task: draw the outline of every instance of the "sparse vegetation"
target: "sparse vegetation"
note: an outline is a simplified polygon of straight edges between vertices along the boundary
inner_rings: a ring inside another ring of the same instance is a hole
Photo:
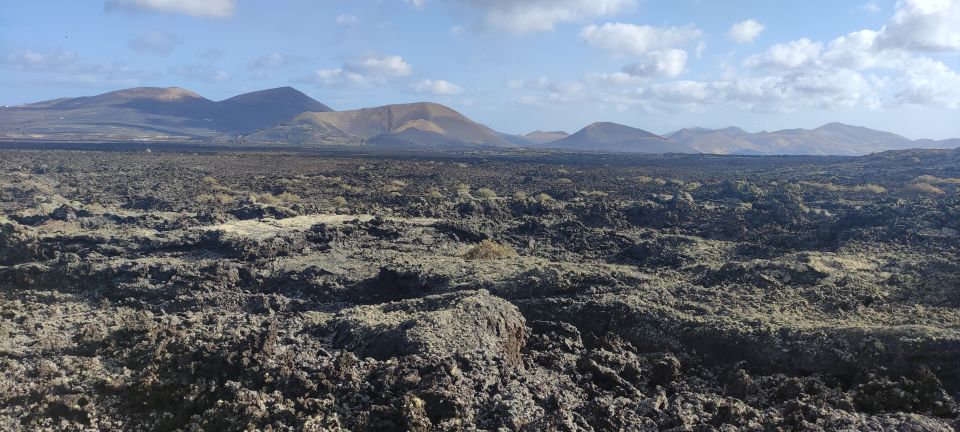
[[[456,191],[459,197],[466,198],[471,197],[470,190],[471,192],[471,187],[465,183],[461,183],[457,185]]]
[[[887,189],[879,185],[874,184],[854,185],[841,185],[832,183],[812,182],[803,182],[802,184],[815,189],[820,190],[834,192],[870,193],[875,194],[882,194],[887,192]]]
[[[235,202],[235,198],[230,195],[221,193],[211,194],[205,194],[196,195],[195,201],[199,204],[204,205],[226,205],[231,204]]]
[[[937,195],[942,195],[946,193],[943,189],[928,183],[920,182],[912,182],[907,185],[906,190],[922,194]]]
[[[658,186],[663,186],[667,184],[667,181],[663,179],[657,178],[642,175],[634,178],[638,183],[645,184],[650,184]]]
[[[960,178],[942,178],[930,175],[922,175],[911,181],[914,183],[924,183],[937,186],[946,185],[960,185]]]
[[[432,199],[443,199],[444,197],[443,193],[438,189],[436,188],[431,188],[426,192],[426,197]]]
[[[487,188],[480,188],[476,191],[478,195],[483,198],[492,199],[497,197],[497,193],[491,189]]]
[[[507,245],[488,240],[483,240],[478,244],[470,248],[463,256],[466,260],[490,260],[518,256],[514,249]]]
[[[274,195],[270,193],[267,192],[263,193],[250,195],[250,200],[256,203],[269,205],[290,204],[298,202],[302,199],[300,196],[288,192],[284,192],[278,195]]]

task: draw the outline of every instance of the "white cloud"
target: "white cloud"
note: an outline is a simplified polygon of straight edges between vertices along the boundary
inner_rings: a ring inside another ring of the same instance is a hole
[[[636,56],[645,54],[651,51],[674,48],[702,35],[702,31],[692,26],[674,27],[657,27],[646,25],[639,25],[620,23],[608,23],[601,26],[591,25],[582,29],[580,36],[588,45],[607,51],[616,55]]]
[[[248,65],[249,69],[262,70],[273,69],[305,63],[306,59],[296,56],[289,55],[277,52],[273,52],[264,55],[250,62]]]
[[[424,93],[438,95],[453,95],[461,93],[462,89],[460,86],[444,80],[433,80],[427,79],[411,84],[410,86],[411,90],[420,93]]]
[[[750,19],[734,24],[730,29],[728,33],[729,37],[738,43],[748,43],[753,41],[765,30],[765,26],[752,19]]]
[[[385,57],[368,57],[352,60],[346,63],[344,67],[345,70],[366,76],[388,78],[393,78],[406,76],[410,74],[412,69],[411,65],[404,61],[402,57],[398,56],[389,56]]]
[[[233,15],[235,8],[235,0],[107,0],[105,4],[106,10],[129,10],[148,11],[179,14],[200,17],[227,17]]]
[[[80,57],[76,52],[59,49],[51,51],[24,51],[5,54],[2,60],[2,65],[13,69],[24,70],[42,71],[57,70],[69,70],[80,64]]]
[[[676,49],[668,49],[670,50],[654,51],[646,54],[644,59],[640,62],[624,67],[623,72],[633,76],[646,77],[660,76],[673,78],[684,72],[688,56],[687,51]]]
[[[823,63],[836,67],[849,68],[859,70],[878,68],[895,69],[906,67],[910,57],[908,52],[901,50],[890,50],[878,49],[876,42],[880,33],[870,30],[861,30],[835,39],[828,44],[822,55]]]
[[[899,102],[908,105],[931,106],[954,108],[960,108],[960,75],[941,62],[926,58],[911,61],[911,67],[905,71],[905,87],[895,95]]]
[[[226,53],[222,50],[216,47],[214,47],[207,50],[203,51],[197,53],[197,57],[205,60],[212,61],[218,60],[226,56]]]
[[[960,50],[960,1],[954,0],[897,0],[895,15],[882,30],[878,42],[881,48],[897,48],[915,51],[955,51]]]
[[[877,2],[878,1],[870,1],[862,4],[857,7],[857,9],[868,13],[875,14],[882,12],[882,9]]]
[[[310,80],[323,85],[349,84],[354,86],[367,87],[378,85],[382,85],[391,80],[410,75],[413,67],[398,56],[388,56],[384,57],[367,57],[350,60],[339,68],[319,69]]]
[[[655,84],[650,89],[649,94],[653,96],[660,101],[667,101],[671,103],[700,103],[706,101],[710,96],[710,87],[707,82],[685,81],[673,81]]]
[[[358,17],[354,15],[350,14],[340,14],[335,18],[335,22],[339,25],[344,26],[348,26],[355,25],[358,21]]]
[[[133,69],[123,63],[93,63],[85,61],[75,52],[62,49],[55,49],[46,51],[20,51],[0,54],[0,69],[7,69],[29,71],[38,78],[54,83],[61,84],[67,83],[89,85],[98,85],[105,84],[129,86],[138,85],[145,79],[155,79],[158,74],[148,73]]]
[[[764,53],[748,57],[744,62],[748,67],[757,68],[792,69],[807,65],[815,61],[819,58],[823,45],[819,42],[814,42],[805,38],[786,43],[774,45]]]
[[[518,35],[554,30],[557,24],[587,20],[593,18],[616,15],[632,7],[637,0],[446,0],[450,2],[460,4],[479,11],[483,14],[483,23],[485,27],[503,30]],[[421,7],[427,2],[424,0],[404,0],[417,7]]]
[[[230,74],[223,70],[213,69],[200,65],[182,65],[168,68],[169,73],[186,80],[207,83],[222,83],[230,80]]]
[[[150,54],[163,55],[169,54],[175,47],[181,43],[180,38],[171,33],[155,31],[136,38],[130,41],[129,47],[137,52]]]

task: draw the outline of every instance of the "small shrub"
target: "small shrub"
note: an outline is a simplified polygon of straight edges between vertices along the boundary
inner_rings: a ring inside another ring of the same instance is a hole
[[[587,196],[590,197],[597,197],[599,198],[606,197],[610,194],[608,193],[603,191],[593,190],[594,191],[582,192],[582,194]]]
[[[493,199],[491,198],[496,198],[497,196],[496,192],[491,189],[487,188],[481,188],[477,190],[478,195],[484,198]]]
[[[922,175],[911,181],[917,183],[926,183],[932,185],[943,185],[947,184],[956,185],[960,185],[960,178],[942,178],[930,175]]]
[[[877,194],[882,194],[887,192],[887,189],[879,185],[873,184],[867,184],[865,185],[857,186],[854,191],[861,192],[867,192]]]
[[[435,199],[442,199],[445,197],[444,196],[440,190],[435,188],[431,188],[426,194],[427,199],[428,198]]]
[[[490,240],[484,240],[470,249],[462,256],[468,260],[489,260],[517,256],[517,253],[510,246],[494,242]]]
[[[838,192],[870,193],[877,194],[882,194],[887,192],[886,188],[875,184],[855,185],[848,186],[846,185],[840,185],[831,183],[809,182],[804,182],[803,184],[809,187],[823,191]]]
[[[345,198],[341,196],[336,196],[333,200],[334,205],[338,207],[342,207],[346,206],[347,202]]]
[[[302,199],[298,195],[287,192],[284,192],[276,197],[282,202],[287,203],[293,203],[298,202]]]
[[[249,200],[255,203],[271,205],[275,205],[280,203],[280,201],[277,197],[270,193],[265,193],[257,194],[255,193],[250,195]]]
[[[554,198],[548,194],[544,193],[541,193],[536,196],[537,201],[543,204],[551,203],[556,202]]]
[[[907,190],[923,194],[940,195],[945,194],[944,190],[936,186],[927,183],[919,182],[914,183],[907,184]]]
[[[196,196],[195,200],[198,204],[207,205],[224,205],[231,204],[235,202],[235,198],[230,195],[218,193],[219,194],[201,194]]]
[[[460,183],[457,187],[457,194],[462,197],[469,197],[470,195],[470,189],[471,189],[469,185],[462,183]]]
[[[297,195],[288,192],[284,192],[279,195],[274,195],[270,193],[253,194],[249,197],[251,201],[257,203],[271,205],[276,205],[284,203],[292,203],[299,202],[301,198]]]
[[[641,175],[636,177],[635,180],[642,184],[652,184],[658,186],[663,186],[667,184],[667,181],[663,179],[646,176]]]
[[[517,191],[513,193],[513,198],[517,200],[524,201],[528,198],[528,194],[522,191]]]

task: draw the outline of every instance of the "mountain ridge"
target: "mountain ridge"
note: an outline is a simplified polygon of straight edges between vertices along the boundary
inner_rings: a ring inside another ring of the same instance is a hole
[[[338,112],[292,87],[286,86],[241,94],[216,102],[182,87],[137,87],[77,98],[60,98],[0,109],[0,141],[180,141],[307,144],[312,145],[350,145],[367,144],[445,148],[475,146],[553,148],[581,151],[601,151],[643,153],[679,152],[684,153],[739,154],[856,155],[912,148],[951,148],[960,146],[960,139],[933,140],[929,139],[911,140],[896,134],[835,122],[827,123],[813,129],[794,128],[775,131],[748,132],[734,125],[720,129],[686,128],[661,136],[630,126],[609,122],[592,123],[572,135],[562,131],[535,131],[522,136],[501,133],[470,119],[452,108],[432,102],[405,103]]]

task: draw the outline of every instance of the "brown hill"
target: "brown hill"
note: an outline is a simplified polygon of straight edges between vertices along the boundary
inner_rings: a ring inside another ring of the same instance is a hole
[[[570,150],[588,151],[643,153],[694,153],[694,150],[682,144],[670,141],[649,132],[639,129],[614,123],[602,122],[592,124],[570,136],[556,141],[540,145],[540,147],[545,147]]]
[[[9,108],[0,109],[0,136],[39,139],[86,139],[113,140],[214,138],[222,135],[248,132],[271,125],[307,111],[330,111],[328,107],[289,87],[249,93],[219,102],[211,101],[191,91],[177,87],[165,88],[143,87],[116,91],[89,97],[66,98]]]
[[[352,137],[356,140],[373,144],[395,145],[399,144],[422,145],[430,147],[441,146],[480,145],[513,146],[499,134],[486,126],[474,122],[456,111],[436,103],[414,103],[338,112],[313,112],[301,114],[292,120],[256,132],[246,137],[247,141],[277,141],[291,136],[307,141],[320,141],[323,135],[332,136],[338,133]],[[320,131],[318,137],[310,138],[311,131]]]
[[[568,132],[560,131],[542,131],[538,130],[525,135],[525,138],[533,143],[540,144],[544,144],[560,140],[569,136]]]

